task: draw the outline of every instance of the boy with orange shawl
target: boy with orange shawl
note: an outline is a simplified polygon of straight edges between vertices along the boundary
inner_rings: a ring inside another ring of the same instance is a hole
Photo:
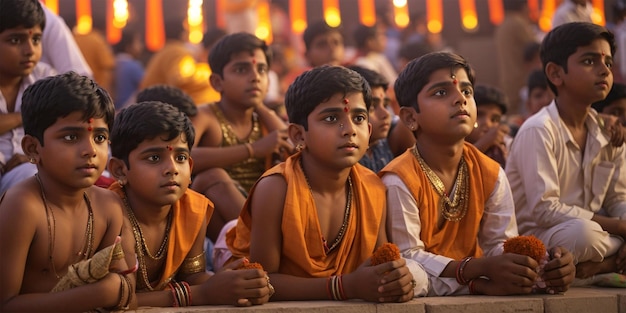
[[[385,213],[386,209],[384,188],[376,174],[357,163],[367,151],[371,127],[368,121],[368,109],[371,103],[371,93],[369,85],[358,73],[340,66],[321,66],[299,75],[286,93],[286,107],[290,121],[289,138],[297,145],[299,152],[266,172],[253,188],[235,226],[227,232],[226,241],[235,259],[249,256],[252,261],[259,262],[269,274],[275,290],[272,300],[335,300],[358,299],[376,302],[403,302],[412,299],[417,282],[402,259],[372,266],[369,258],[377,247],[388,241],[385,232]],[[418,283],[425,283],[424,273]]]
[[[383,182],[387,187],[388,220],[391,240],[398,245],[404,257],[422,264],[429,277],[428,295],[475,294],[500,295],[525,294],[532,292],[537,276],[538,261],[520,254],[502,253],[505,240],[518,234],[512,195],[505,173],[498,164],[463,139],[472,132],[476,122],[477,108],[473,97],[474,75],[466,60],[457,54],[437,52],[429,54],[410,62],[395,82],[395,90],[401,109],[400,116],[403,123],[415,133],[416,145],[389,163],[380,173]],[[575,271],[572,255],[564,247],[552,248],[542,277],[551,292],[565,292],[573,280]]]
[[[233,271],[239,264],[235,264],[212,276],[206,272],[203,247],[207,223],[213,211],[213,205],[206,197],[188,189],[193,162],[189,155],[195,136],[192,124],[186,115],[171,105],[160,102],[142,102],[128,107],[118,113],[111,134],[112,157],[109,163],[109,172],[118,180],[109,187],[123,200],[125,207],[123,237],[127,239],[123,243],[125,249],[136,252],[138,261],[137,280],[137,298],[139,306],[178,306],[220,304],[232,304],[245,306],[267,302],[269,297],[268,280],[264,272],[257,269]]]

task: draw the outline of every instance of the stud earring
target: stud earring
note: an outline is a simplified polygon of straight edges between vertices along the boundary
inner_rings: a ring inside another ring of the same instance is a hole
[[[478,126],[479,126],[477,122],[476,123],[475,121],[474,128],[478,128]]]
[[[117,181],[120,186],[123,187],[125,186],[125,181],[122,179],[118,179]]]
[[[36,159],[34,157],[30,157],[28,161],[30,162],[28,163],[35,164],[36,164]]]
[[[303,150],[304,148],[304,144],[300,143],[298,143],[295,148],[295,150],[299,152]]]

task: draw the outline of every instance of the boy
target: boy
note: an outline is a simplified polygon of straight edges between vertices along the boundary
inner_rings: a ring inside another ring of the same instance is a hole
[[[211,220],[208,231],[209,237],[214,243],[218,234],[226,222],[236,219],[245,201],[245,196],[255,182],[273,161],[273,154],[292,153],[292,145],[288,142],[285,122],[263,103],[268,86],[268,72],[271,55],[265,42],[250,33],[235,33],[223,37],[212,49],[209,58],[209,62],[212,72],[210,79],[212,86],[222,95],[219,102],[199,107],[197,116],[191,119],[197,134],[194,144],[193,156],[195,160],[193,189],[204,194],[214,202],[216,211]]]
[[[368,121],[368,108],[371,103],[371,92],[367,83],[357,72],[338,66],[321,66],[306,72],[297,78],[286,93],[286,106],[290,121],[289,132],[290,137],[300,151],[265,173],[252,190],[235,227],[229,230],[226,240],[229,248],[235,258],[250,256],[250,260],[260,263],[270,276],[275,290],[274,300],[344,300],[353,298],[379,302],[402,302],[411,300],[416,282],[402,259],[371,267],[368,259],[377,247],[386,242],[384,188],[375,174],[357,163],[367,150],[371,127]]]
[[[388,82],[385,77],[374,71],[358,66],[350,66],[348,68],[358,73],[367,81],[370,86],[372,97],[372,103],[369,109],[369,121],[372,126],[372,132],[369,141],[369,146],[365,154],[359,161],[360,164],[370,169],[376,173],[395,157],[394,156],[387,141],[387,137],[391,128],[392,116],[389,111],[389,99],[386,95],[386,91],[388,86]]]
[[[400,114],[402,122],[415,133],[416,145],[388,164],[379,174],[387,188],[388,221],[391,241],[397,244],[405,257],[422,264],[429,276],[428,295],[476,294],[497,295],[527,294],[531,292],[538,275],[534,270],[540,265],[530,257],[514,254],[502,254],[504,241],[517,235],[517,230],[511,193],[503,169],[494,161],[464,140],[470,134],[476,121],[476,107],[473,97],[474,73],[465,59],[453,53],[435,52],[412,61],[399,76],[395,86],[397,98],[402,108]],[[557,248],[550,251],[551,260],[545,266],[543,278],[552,291],[561,292],[566,290],[573,279],[574,271],[571,254],[565,249]]]
[[[549,32],[542,43],[541,56],[543,66],[549,85],[555,96],[554,101],[524,122],[513,143],[506,170],[513,194],[520,233],[534,235],[549,246],[560,245],[571,250],[577,263],[576,277],[585,278],[601,273],[617,272],[626,269],[624,261],[626,230],[626,167],[625,147],[612,147],[609,136],[599,127],[600,120],[597,113],[590,109],[592,103],[604,99],[608,94],[613,82],[611,70],[612,56],[615,50],[613,35],[603,27],[589,23],[577,22],[562,25]]]
[[[600,101],[593,103],[592,106],[597,112],[602,114],[611,115],[617,117],[619,125],[626,127],[626,85],[621,83],[614,83],[609,93],[606,98]]]
[[[471,133],[466,137],[466,141],[470,142],[479,150],[500,164],[504,168],[508,151],[508,144],[510,144],[511,139],[509,135],[510,129],[505,123],[500,123],[507,110],[507,101],[503,92],[494,87],[486,85],[477,85],[474,89],[474,97],[477,109],[477,120]]]
[[[527,82],[527,88],[526,115],[526,119],[535,114],[541,109],[551,103],[554,98],[554,94],[548,85],[547,79],[542,69],[538,69],[531,72],[528,77]]]
[[[367,25],[358,25],[354,33],[355,42],[356,44],[358,57],[354,61],[355,65],[364,67],[376,71],[385,77],[388,81],[393,83],[397,77],[397,72],[387,57],[384,53],[387,38],[381,25],[365,26]]]
[[[45,24],[45,14],[39,2],[35,0],[8,0],[0,2],[0,67],[0,194],[4,193],[9,187],[26,178],[33,176],[36,172],[36,165],[28,163],[20,145],[24,132],[20,113],[23,93],[26,88],[39,79],[56,74],[54,70],[47,65],[39,62],[42,54],[41,39]]]
[[[207,223],[213,211],[212,203],[204,196],[188,189],[191,179],[192,160],[189,155],[194,139],[194,131],[191,122],[182,112],[170,105],[160,102],[142,102],[123,109],[117,116],[111,134],[112,157],[109,163],[109,170],[117,180],[110,188],[124,201],[126,216],[123,236],[135,240],[126,240],[124,244],[127,251],[136,250],[139,267],[137,274],[138,306],[178,306],[220,304],[252,305],[267,302],[269,293],[268,282],[264,272],[257,270],[234,271],[226,270],[211,276],[205,271],[205,258],[203,247]]]
[[[0,252],[0,293],[2,302],[0,310],[4,312],[23,311],[89,311],[101,307],[121,309],[131,304],[133,285],[122,275],[110,273],[97,282],[77,287],[71,290],[48,293],[75,263],[91,258],[95,252],[113,244],[121,232],[123,219],[121,202],[112,192],[93,185],[107,166],[109,128],[113,122],[114,106],[108,94],[90,79],[72,72],[43,79],[36,82],[24,92],[22,110],[25,134],[21,145],[30,163],[35,164],[38,170],[37,175],[24,180],[6,192],[0,206]],[[121,260],[112,265],[110,269],[127,270],[127,264],[135,264],[134,255],[127,253],[127,262]]]

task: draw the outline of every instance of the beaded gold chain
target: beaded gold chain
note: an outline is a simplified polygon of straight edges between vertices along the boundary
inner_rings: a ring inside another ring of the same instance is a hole
[[[54,275],[58,280],[62,277],[57,273],[53,258],[54,247],[55,245],[56,221],[53,210],[49,205],[46,196],[43,184],[38,174],[34,174],[39,185],[41,193],[41,197],[46,211],[46,217],[48,232],[49,244],[48,251],[49,259]],[[82,249],[76,254],[84,260],[88,258],[92,254],[93,244],[94,243],[93,228],[94,221],[93,212],[90,200],[85,192],[83,196],[88,209],[88,219],[85,234],[85,242]],[[52,224],[50,220],[50,219],[52,219]]]
[[[446,193],[444,184],[434,171],[428,166],[419,153],[416,146],[413,146],[412,152],[417,159],[420,166],[426,175],[431,184],[440,197],[439,207],[440,207],[443,217],[447,220],[453,222],[458,222],[466,215],[468,207],[469,193],[469,177],[467,164],[462,155],[459,164],[459,168],[455,182],[454,192],[451,200]]]
[[[336,238],[333,242],[329,248],[325,239],[323,239],[324,247],[326,254],[328,254],[332,251],[339,245],[343,238],[349,221],[351,211],[352,193],[352,182],[351,177],[349,175],[346,183],[348,192],[347,191],[345,211],[343,221]],[[312,197],[313,197],[313,192],[310,184],[308,178],[304,172],[304,168],[302,164],[302,157],[300,163],[306,182]]]
[[[123,199],[127,214],[131,223],[139,266],[139,270],[142,275],[143,283],[150,292],[155,290],[152,286],[148,277],[145,259],[146,254],[151,260],[157,261],[163,258],[166,254],[169,237],[172,221],[172,212],[168,212],[168,218],[165,231],[165,235],[160,247],[155,256],[153,256],[150,252],[147,245],[140,226],[128,202],[126,194]],[[139,279],[137,282],[137,290],[143,289],[139,284]]]

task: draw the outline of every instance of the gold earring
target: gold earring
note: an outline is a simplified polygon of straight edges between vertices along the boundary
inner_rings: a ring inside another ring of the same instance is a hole
[[[299,152],[303,150],[304,148],[304,144],[300,143],[298,143],[295,148],[295,150]]]
[[[478,128],[478,126],[479,126],[477,122],[476,123],[475,121],[474,128]]]
[[[36,164],[36,159],[34,157],[30,157],[29,159],[29,163],[34,164]]]
[[[118,179],[117,181],[120,186],[123,187],[124,187],[125,183],[126,182],[122,179]]]

